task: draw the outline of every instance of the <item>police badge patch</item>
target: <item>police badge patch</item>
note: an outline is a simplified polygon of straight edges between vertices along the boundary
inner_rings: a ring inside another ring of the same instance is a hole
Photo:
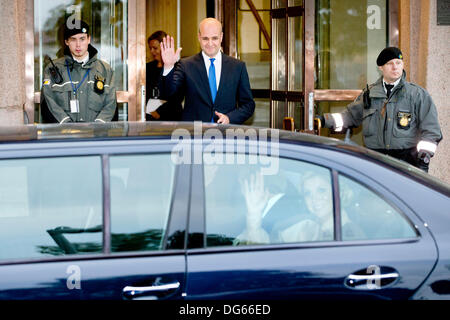
[[[400,111],[398,112],[397,113],[397,124],[400,129],[409,129],[412,117],[411,113],[409,112],[404,112]]]
[[[102,94],[104,91],[104,84],[105,78],[102,77],[98,75],[96,75],[95,78],[94,87],[94,91],[99,94]]]

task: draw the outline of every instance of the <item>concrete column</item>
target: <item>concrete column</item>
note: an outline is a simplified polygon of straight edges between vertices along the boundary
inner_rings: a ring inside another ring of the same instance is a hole
[[[25,102],[25,56],[24,49],[25,27],[25,0],[18,0],[14,1],[6,0],[0,0],[0,44],[0,109],[0,125],[14,125],[23,124],[23,106]]]
[[[439,145],[436,153],[431,162],[429,174],[450,183],[450,122],[450,104],[448,98],[448,90],[450,83],[448,75],[450,71],[448,63],[450,56],[450,26],[437,26],[437,0],[400,0],[400,46],[405,56],[406,69],[409,74],[408,81],[418,84],[428,91],[437,107],[440,125],[444,138]]]
[[[449,96],[450,80],[449,76],[450,70],[450,40],[450,26],[443,26],[437,25],[437,0],[421,0],[422,10],[421,23],[421,28],[426,26],[428,33],[420,36],[420,46],[427,42],[427,45],[419,50],[419,64],[427,66],[425,70],[421,69],[422,73],[419,72],[419,85],[423,85],[428,91],[437,107],[442,132],[444,138],[439,145],[436,154],[432,160],[430,167],[430,174],[450,183],[450,107]],[[423,18],[424,11],[427,11],[428,19]]]
[[[406,72],[408,82],[411,81],[411,67],[412,63],[411,41],[410,42],[411,34],[411,2],[415,0],[399,0],[399,34],[400,32],[399,41],[399,47],[403,54],[404,68]]]

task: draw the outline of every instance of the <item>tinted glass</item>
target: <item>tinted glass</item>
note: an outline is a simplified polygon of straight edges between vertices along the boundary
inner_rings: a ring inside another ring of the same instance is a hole
[[[272,0],[272,8],[281,8],[286,7],[286,0]]]
[[[302,91],[302,83],[303,85],[302,76],[303,69],[302,40],[302,16],[296,16],[294,17],[289,17],[288,24],[289,22],[289,49],[289,73],[288,86],[290,91]]]
[[[5,160],[0,161],[0,228],[0,259],[39,257],[102,251],[102,191],[101,162],[99,157],[85,157],[67,158],[60,158]]]
[[[162,250],[162,242],[167,226],[173,187],[175,166],[171,159],[170,154],[155,154],[150,155],[116,156],[110,158],[111,200],[111,214],[112,248],[113,252],[137,250]]]
[[[299,6],[303,5],[303,0],[289,0],[288,3],[289,6]]]
[[[376,63],[376,59],[380,51],[387,46],[387,1],[365,1],[343,0],[336,1],[324,0],[316,0],[316,27],[315,32],[317,73],[315,77],[317,89],[361,89],[368,83],[374,82],[380,75]]]
[[[283,119],[287,116],[286,107],[286,102],[284,101],[279,101],[273,100],[271,101],[272,107],[272,119],[275,128],[283,128]]]
[[[377,239],[398,238],[406,238],[415,237],[416,233],[412,226],[404,216],[397,210],[376,194],[360,184],[344,176],[339,176],[339,182],[341,206],[341,211],[342,233],[343,240],[363,240],[368,239],[373,240]]]
[[[244,122],[244,125],[260,127],[269,128],[270,126],[270,99],[262,98],[254,98],[255,104],[255,111],[252,116],[248,120]]]
[[[269,37],[271,33],[270,6],[270,1],[254,1],[253,3],[264,26],[259,25],[252,12],[246,0],[240,0],[237,9],[237,50],[239,59],[245,62],[247,68],[251,86],[252,89],[270,89],[270,63],[271,61],[270,40],[265,37],[261,27],[264,27]]]
[[[273,81],[272,85],[274,90],[286,90],[286,80],[285,82],[286,74],[286,19],[272,19],[273,32],[272,30],[273,37],[272,44],[273,48],[272,63],[272,73]]]
[[[302,102],[288,102],[289,113],[294,115],[294,121],[295,129],[298,129],[302,127],[304,122],[303,114],[304,112],[304,106]]]
[[[256,1],[252,1],[263,24],[263,27],[258,22],[253,14],[246,0],[239,0],[237,8],[236,35],[237,44],[236,48],[239,60],[245,62],[247,69],[250,83],[252,90],[257,89],[270,89],[271,63],[271,43],[270,39],[271,33],[271,18],[270,16],[271,0]],[[261,127],[270,127],[270,100],[267,98],[258,98],[254,93],[255,107],[255,111],[252,117],[243,124],[250,125]],[[264,34],[263,28],[265,27],[267,37]]]
[[[207,242],[207,246],[284,243],[333,240],[333,203],[330,171],[324,168],[298,161],[265,156],[258,156],[253,163],[235,165],[231,164],[209,164],[205,160],[204,169]],[[267,170],[268,164],[270,168],[277,170]]]

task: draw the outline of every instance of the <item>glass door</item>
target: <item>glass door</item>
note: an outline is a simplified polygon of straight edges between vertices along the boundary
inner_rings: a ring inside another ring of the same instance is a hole
[[[254,115],[244,124],[262,127],[270,127],[270,81],[271,59],[271,21],[270,17],[271,9],[271,4],[270,0],[237,0],[235,4],[236,8],[236,44],[237,58],[245,62],[248,71],[253,97],[255,101],[255,110]],[[226,7],[227,11],[232,4]]]
[[[376,63],[376,59],[380,51],[388,45],[398,46],[398,32],[397,21],[398,1],[386,0],[363,0],[359,1],[349,0],[334,1],[330,0],[307,0],[315,3],[315,29],[312,35],[315,51],[312,62],[315,66],[314,92],[315,114],[342,112],[347,105],[357,97],[365,86],[376,81],[380,76]],[[361,127],[352,130],[352,141],[362,145],[362,138]],[[343,139],[345,134],[337,134],[327,129],[321,129],[321,135]]]
[[[272,0],[271,8],[272,34],[272,56],[271,89],[270,96],[271,100],[270,121],[271,128],[281,128],[285,127],[285,120],[292,121],[292,125],[296,128],[303,129],[305,113],[304,110],[304,97],[306,81],[304,74],[304,60],[305,52],[304,43],[305,5],[303,0]]]
[[[26,50],[33,50],[34,58],[34,69],[27,68],[27,79],[33,79],[35,109],[31,115],[28,111],[29,122],[41,123],[39,106],[41,85],[43,80],[43,70],[49,61],[48,57],[55,59],[63,56],[64,41],[62,26],[66,20],[81,19],[90,24],[91,43],[98,51],[98,58],[108,62],[114,72],[114,79],[117,92],[118,112],[118,120],[140,120],[141,87],[145,86],[145,1],[131,0],[28,0],[28,4],[32,5],[34,9],[33,17],[34,39],[34,47]],[[144,36],[139,37],[140,31]],[[140,63],[142,59],[144,63]]]
[[[287,123],[285,119],[292,119],[292,124],[296,130],[314,133],[314,115],[326,112],[339,112],[350,102],[356,98],[367,83],[372,83],[380,76],[375,62],[378,54],[387,45],[398,46],[398,1],[394,0],[335,0],[271,0],[272,44],[271,85],[271,127],[282,128]],[[343,138],[343,135],[338,135],[322,129],[321,135]],[[358,130],[354,130],[354,140],[362,145],[362,140],[359,136]]]

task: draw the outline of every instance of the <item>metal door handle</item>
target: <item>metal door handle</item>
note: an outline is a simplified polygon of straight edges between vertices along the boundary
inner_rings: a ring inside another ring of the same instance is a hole
[[[160,284],[149,286],[127,286],[123,288],[123,296],[128,299],[134,299],[140,297],[147,296],[150,298],[156,299],[162,294],[167,294],[178,289],[180,286],[180,284],[177,280],[177,282],[165,284]]]
[[[308,127],[309,131],[313,131],[314,127],[313,125],[314,109],[314,92],[310,92],[308,96],[308,108],[309,106],[308,115],[309,120]]]
[[[398,272],[392,268],[386,267],[378,267],[371,269],[361,270],[353,274],[351,274],[345,278],[345,286],[351,289],[360,290],[369,290],[380,289],[389,285],[393,284],[400,276]],[[366,270],[370,270],[373,274],[367,274]],[[383,269],[384,272],[380,271]]]

